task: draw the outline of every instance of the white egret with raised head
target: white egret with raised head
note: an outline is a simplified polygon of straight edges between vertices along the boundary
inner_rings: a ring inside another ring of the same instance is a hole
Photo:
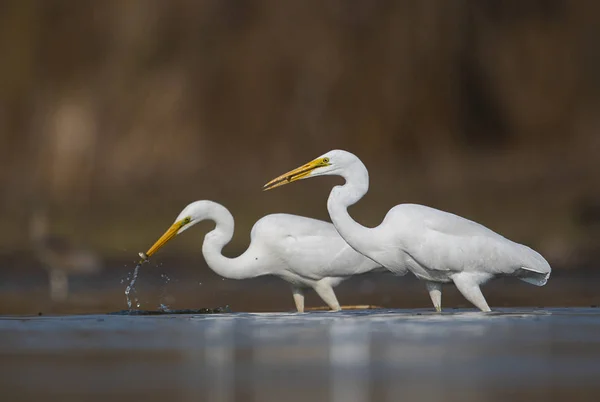
[[[524,245],[512,241],[477,223],[453,214],[418,204],[399,204],[389,211],[380,225],[374,228],[368,228],[354,221],[346,209],[356,203],[367,193],[369,186],[369,176],[366,167],[358,157],[347,151],[333,150],[307,163],[276,178],[265,185],[263,189],[268,190],[302,179],[325,175],[334,175],[343,177],[347,183],[333,187],[326,204],[333,223],[340,234],[354,249],[392,271],[402,273],[407,269],[425,282],[436,311],[441,311],[441,298],[442,284],[453,282],[464,297],[482,311],[491,311],[479,286],[496,276],[515,276],[524,281],[539,286],[545,285],[551,273],[551,267],[539,253]]]

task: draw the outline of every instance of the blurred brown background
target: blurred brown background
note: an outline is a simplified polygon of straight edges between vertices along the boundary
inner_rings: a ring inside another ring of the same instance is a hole
[[[334,179],[323,178],[263,194],[260,187],[270,179],[335,147],[349,150],[361,157],[371,173],[371,191],[351,212],[357,221],[376,226],[391,206],[403,202],[423,203],[476,220],[512,239],[533,246],[549,260],[558,274],[586,269],[583,278],[595,276],[600,249],[600,47],[600,3],[593,1],[326,1],[49,1],[0,0],[0,297],[8,298],[1,312],[33,311],[46,301],[47,279],[32,241],[32,225],[39,214],[47,221],[47,231],[92,249],[103,260],[105,286],[96,279],[79,279],[80,293],[99,289],[112,308],[123,306],[121,278],[132,268],[122,263],[132,261],[160,235],[189,201],[208,198],[225,204],[236,218],[236,234],[225,254],[236,255],[246,249],[252,224],[267,213],[284,212],[328,219],[325,201]],[[207,277],[215,283],[209,287],[189,289],[189,299],[206,307],[241,297],[245,306],[257,299],[257,309],[269,309],[280,296],[285,308],[294,305],[282,281],[237,283],[224,300],[221,281],[204,267],[200,249],[203,233],[211,227],[207,222],[162,249],[162,271],[181,270],[181,283]],[[370,286],[357,301],[429,306],[425,292],[418,288],[418,302],[396,299],[376,299],[384,289]],[[556,301],[550,293],[512,282],[497,293],[521,290]],[[274,294],[267,297],[252,289],[264,284]],[[526,300],[508,296],[510,302],[525,304]],[[345,303],[357,293],[347,289]]]

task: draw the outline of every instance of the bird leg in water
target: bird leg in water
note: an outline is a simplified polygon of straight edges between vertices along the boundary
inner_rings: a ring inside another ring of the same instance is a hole
[[[340,311],[341,309],[340,305],[337,299],[332,287],[327,283],[323,282],[323,280],[321,280],[316,283],[314,289],[316,292],[327,305],[334,311]]]
[[[426,283],[426,287],[429,293],[432,302],[437,312],[442,312],[441,305],[441,298],[442,284],[437,282],[427,281]]]
[[[471,276],[465,273],[460,273],[452,276],[452,280],[461,294],[469,301],[483,312],[490,312],[491,310],[488,305],[481,291],[479,283]]]
[[[297,310],[298,313],[303,313],[304,311],[304,289],[298,287],[292,286],[293,297]]]

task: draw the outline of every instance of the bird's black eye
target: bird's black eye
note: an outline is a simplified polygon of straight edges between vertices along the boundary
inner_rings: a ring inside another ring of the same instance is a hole
[[[190,223],[191,219],[190,217],[186,217],[183,222],[185,224],[186,224]]]
[[[329,161],[329,158],[325,157],[327,158],[323,158],[323,162],[326,163],[330,162]]]

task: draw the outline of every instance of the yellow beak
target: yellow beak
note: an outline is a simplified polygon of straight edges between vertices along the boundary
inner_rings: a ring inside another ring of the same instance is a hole
[[[167,243],[171,239],[176,236],[176,235],[179,230],[184,224],[182,219],[181,221],[175,222],[152,246],[145,254],[145,259],[151,256]]]
[[[310,173],[315,169],[321,167],[328,166],[331,164],[321,159],[323,158],[319,158],[286,173],[272,180],[263,186],[263,191],[271,190],[277,187],[282,186],[291,182],[309,177]]]

